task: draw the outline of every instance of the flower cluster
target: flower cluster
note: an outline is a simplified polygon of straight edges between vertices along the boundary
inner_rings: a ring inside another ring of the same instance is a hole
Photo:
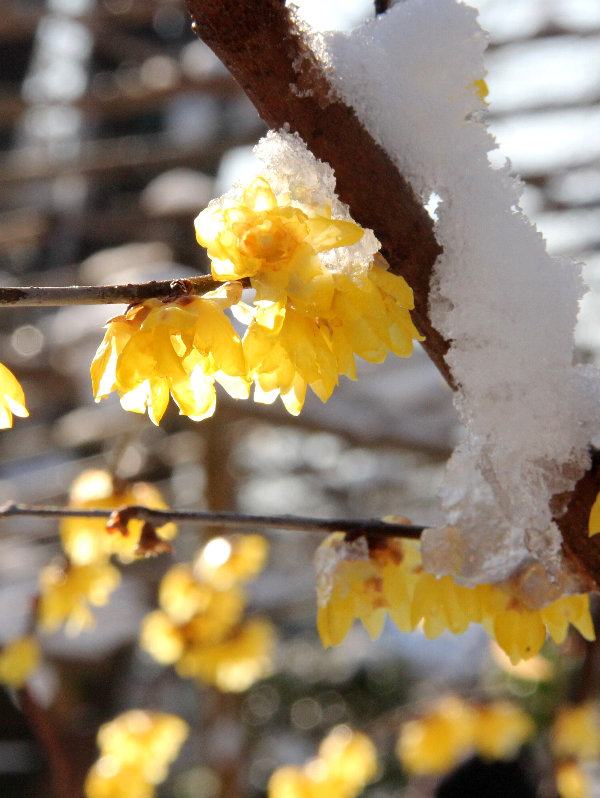
[[[373,780],[377,772],[377,755],[374,745],[366,735],[352,731],[346,726],[338,726],[321,743],[317,757],[306,763],[304,767],[288,766],[277,769],[272,775],[268,787],[268,798],[354,798],[362,792],[367,783]]]
[[[149,300],[108,321],[107,331],[90,369],[96,402],[116,390],[125,409],[148,414],[154,423],[159,424],[171,394],[183,414],[197,420],[211,416],[215,408],[215,380],[236,399],[246,399],[254,383],[254,401],[270,403],[279,395],[288,411],[297,416],[303,405],[308,385],[324,402],[328,399],[342,374],[356,380],[355,355],[375,363],[382,362],[389,351],[405,358],[412,353],[414,339],[422,340],[412,322],[409,311],[414,307],[413,294],[404,279],[387,272],[387,262],[379,255],[366,271],[358,267],[350,274],[330,268],[323,256],[358,244],[366,231],[350,220],[333,219],[331,205],[313,200],[310,190],[297,188],[298,200],[283,190],[277,197],[265,177],[257,177],[245,188],[239,199],[224,198],[205,209],[196,220],[197,240],[208,250],[214,279],[224,286],[201,297],[186,296],[167,301]],[[248,327],[242,342],[223,311],[227,308]],[[242,279],[249,279],[255,294],[252,307],[241,301]]]
[[[53,563],[42,569],[39,580],[40,590],[37,618],[40,627],[43,631],[52,632],[56,630],[64,623],[66,632],[69,636],[74,636],[86,629],[93,628],[95,621],[90,606],[106,606],[113,591],[119,586],[120,574],[117,568],[108,562],[98,562],[81,566],[59,563]]]
[[[28,417],[29,414],[25,405],[25,399],[23,390],[19,382],[9,369],[0,363],[0,429],[4,429],[12,427],[14,414],[20,417]]]
[[[258,618],[243,620],[246,599],[239,584],[254,577],[263,567],[268,552],[265,539],[257,535],[239,536],[215,538],[208,542],[198,556],[194,565],[180,564],[172,567],[162,579],[159,590],[160,609],[149,614],[144,620],[141,631],[141,646],[162,665],[174,665],[180,676],[195,678],[224,692],[242,692],[270,672],[274,632],[269,620]]]
[[[178,717],[168,714],[133,710],[123,714],[100,728],[97,739],[100,750],[100,757],[89,771],[85,784],[85,798],[153,798],[156,786],[166,779],[170,764],[177,758],[181,747],[188,735],[188,725]]]
[[[125,314],[115,317],[108,322],[105,337],[91,365],[92,384],[95,400],[100,401],[116,389],[124,409],[140,413],[148,412],[150,419],[158,425],[167,407],[170,394],[183,414],[199,421],[214,414],[216,402],[214,383],[218,381],[235,398],[246,398],[249,392],[244,357],[240,339],[223,310],[241,299],[241,284],[229,283],[201,297],[184,297],[168,302],[153,299],[129,308]]]
[[[37,612],[38,623],[43,631],[52,632],[65,622],[67,634],[74,635],[94,626],[94,617],[90,606],[105,606],[120,582],[120,572],[110,561],[111,555],[117,555],[121,562],[128,563],[140,555],[143,522],[136,519],[129,520],[123,531],[109,530],[104,519],[68,517],[62,520],[60,526],[61,542],[68,561],[51,563],[40,574],[40,597]],[[106,471],[98,469],[82,472],[71,485],[69,506],[79,508],[95,507],[116,509],[126,505],[139,505],[161,509],[167,507],[158,489],[147,483],[130,484],[114,478]],[[176,525],[169,523],[155,531],[161,540],[171,540],[177,533]]]
[[[552,748],[557,764],[556,777],[558,791],[562,798],[588,798],[590,792],[587,774],[584,769],[586,763],[595,762],[600,758],[600,717],[597,704],[591,700],[579,704],[561,707],[556,716],[552,730]]]
[[[133,519],[127,523],[127,535],[114,531],[108,531],[105,519],[65,518],[60,522],[60,532],[63,549],[73,565],[79,566],[105,562],[113,555],[118,555],[120,562],[129,563],[135,559],[142,531],[143,521]],[[156,509],[167,509],[166,505],[159,491],[151,484],[142,482],[132,484],[116,479],[107,471],[99,469],[83,471],[71,485],[69,496],[69,506],[76,508],[102,508],[115,509],[128,505],[139,505]],[[176,524],[168,523],[156,530],[162,540],[171,540],[177,535]]]
[[[38,643],[33,636],[23,636],[10,641],[0,652],[0,683],[16,689],[22,688],[28,679],[41,663],[41,655]]]
[[[397,753],[405,771],[415,775],[440,775],[446,773],[465,757],[474,753],[489,761],[511,759],[516,756],[520,747],[532,737],[535,731],[533,719],[517,706],[507,701],[496,701],[489,704],[476,705],[467,703],[455,696],[444,696],[423,717],[406,722],[401,729],[397,746]]]
[[[363,537],[348,543],[342,533],[334,533],[321,544],[316,555],[318,607],[317,625],[324,646],[338,645],[345,638],[355,618],[360,618],[373,639],[381,633],[386,613],[403,632],[413,631],[420,623],[426,636],[433,639],[447,630],[455,634],[463,633],[471,623],[480,623],[506,653],[513,664],[536,655],[540,651],[548,632],[557,644],[564,642],[570,622],[589,640],[594,639],[594,630],[589,608],[589,595],[582,594],[560,598],[541,610],[529,608],[512,590],[509,582],[494,585],[483,584],[470,588],[459,585],[449,576],[438,578],[424,571],[418,542],[384,538],[369,542]]]

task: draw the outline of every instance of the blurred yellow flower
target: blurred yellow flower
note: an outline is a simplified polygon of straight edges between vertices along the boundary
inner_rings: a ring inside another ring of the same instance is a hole
[[[552,730],[552,746],[555,757],[568,759],[573,758],[584,760],[596,760],[600,755],[600,720],[598,714],[598,705],[592,701],[587,701],[580,704],[561,707],[558,712]]]
[[[497,701],[477,707],[477,713],[474,725],[474,742],[476,750],[483,759],[492,760],[512,759],[523,744],[532,738],[535,732],[535,725],[531,717],[515,704],[507,701]]]
[[[182,656],[186,647],[186,638],[183,629],[172,621],[168,615],[160,609],[147,614],[142,622],[140,630],[140,647],[148,653],[158,662],[163,665],[171,665],[177,662]]]
[[[266,179],[257,176],[244,190],[241,200],[225,199],[221,204],[213,203],[200,214],[195,222],[198,243],[207,248],[211,260],[213,277],[218,280],[238,280],[248,276],[255,291],[256,324],[278,333],[285,315],[288,296],[297,309],[307,311],[314,316],[329,305],[333,291],[333,275],[320,261],[317,254],[334,248],[353,245],[362,238],[364,231],[353,222],[331,219],[331,207],[293,204],[288,195],[276,197]]]
[[[12,688],[19,689],[26,683],[29,677],[41,665],[41,653],[37,640],[31,636],[22,636],[11,641],[3,647],[0,653],[0,682]]]
[[[489,704],[471,705],[454,696],[444,696],[421,718],[406,722],[401,728],[397,746],[397,753],[403,767],[408,773],[416,775],[441,775],[452,769],[466,756],[476,752],[484,759],[494,761],[514,758],[523,744],[534,736],[535,726],[531,717],[517,706],[507,701],[496,701]]]
[[[409,721],[402,726],[398,740],[396,752],[406,773],[417,775],[437,775],[445,773],[452,769],[472,748],[476,714],[470,706],[457,697],[447,696],[440,700],[427,715],[422,718]]]
[[[354,798],[362,792],[367,783],[373,780],[377,773],[377,756],[375,747],[366,735],[352,731],[346,726],[335,727],[321,743],[317,757],[311,760],[302,768],[291,766],[281,767],[272,774],[268,787],[268,798]]]
[[[107,604],[111,594],[120,583],[120,572],[108,562],[100,562],[81,566],[51,564],[43,569],[40,575],[40,599],[38,609],[38,621],[41,629],[47,632],[55,631],[62,623],[66,623],[66,631],[69,636],[73,636],[85,629],[93,627],[95,622],[89,605],[102,606]]]
[[[202,549],[194,564],[194,570],[200,578],[219,590],[227,590],[239,583],[243,583],[255,578],[263,569],[266,563],[269,547],[267,540],[262,535],[248,534],[236,534],[211,539]]]
[[[171,394],[182,414],[198,421],[214,414],[216,399],[214,381],[220,382],[233,398],[248,398],[249,389],[241,341],[223,310],[239,301],[242,289],[240,283],[228,283],[200,297],[186,297],[168,302],[152,299],[132,307],[123,315],[115,317],[108,322],[107,331],[92,363],[91,372],[94,396],[97,402],[116,390],[125,409],[140,413],[147,411],[154,424],[159,423],[167,407]]]
[[[13,414],[22,417],[28,417],[29,414],[25,406],[25,399],[23,390],[20,384],[16,378],[8,368],[0,363],[0,429],[11,428],[13,423]]]
[[[273,625],[267,620],[262,618],[252,618],[243,623],[228,637],[217,643],[211,644],[202,643],[198,644],[191,643],[174,667],[181,676],[195,678],[207,684],[213,685],[223,692],[242,692],[248,689],[257,681],[271,674],[272,668],[272,651],[275,633]]]
[[[127,528],[130,533],[126,536],[116,531],[108,532],[105,519],[66,518],[60,522],[60,533],[64,551],[74,565],[86,565],[105,561],[111,554],[117,554],[122,562],[132,562],[136,556],[136,549],[140,540],[143,522],[136,519],[129,521]],[[108,471],[97,469],[83,471],[71,485],[69,497],[69,506],[82,508],[91,507],[116,509],[125,505],[140,505],[157,509],[166,509],[167,506],[157,488],[150,484],[141,482],[132,484],[114,479]],[[169,522],[156,530],[160,539],[171,540],[177,535],[177,526]]]
[[[589,798],[592,794],[588,777],[581,765],[574,761],[567,761],[559,764],[556,770],[556,783],[558,794],[563,798]]]
[[[190,624],[197,642],[219,642],[239,621],[244,610],[245,599],[238,587],[231,587],[227,590],[219,590],[210,584],[196,580],[191,566],[187,564],[180,564],[172,567],[162,579],[159,590],[159,604],[174,622],[180,624]]]
[[[89,772],[85,786],[86,798],[151,798],[154,794],[154,786],[165,780],[170,764],[176,759],[189,731],[187,724],[179,718],[168,714],[133,710],[123,714],[101,727],[98,733],[98,744],[101,756]]]
[[[401,631],[409,632],[421,624],[426,637],[435,638],[446,630],[459,635],[472,623],[481,623],[507,655],[513,665],[538,654],[549,632],[557,643],[563,643],[570,623],[574,625],[586,639],[594,639],[594,630],[589,608],[589,595],[585,594],[563,597],[541,610],[526,607],[513,592],[510,581],[495,585],[484,584],[471,588],[459,585],[449,576],[438,578],[423,571],[418,542],[390,538],[369,543],[364,536],[349,543],[342,533],[333,533],[321,544],[316,555],[318,612],[317,625],[324,647],[342,643],[355,618],[360,618],[373,639],[381,633],[387,612]]]

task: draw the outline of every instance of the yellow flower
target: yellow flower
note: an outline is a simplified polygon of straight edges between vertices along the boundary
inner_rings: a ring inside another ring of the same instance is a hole
[[[559,764],[556,771],[556,783],[558,792],[561,798],[588,798],[592,795],[587,775],[580,765],[574,761],[570,761]]]
[[[321,743],[317,757],[308,761],[303,768],[288,766],[277,769],[272,775],[268,787],[268,798],[354,798],[362,792],[367,783],[373,779],[377,772],[377,757],[374,745],[366,735],[352,731],[346,726],[335,727]]]
[[[600,493],[598,493],[591,509],[588,524],[588,532],[590,537],[600,532]]]
[[[474,81],[473,85],[476,91],[476,94],[482,99],[484,103],[488,104],[487,97],[489,93],[489,89],[486,80],[482,78]]]
[[[594,639],[594,630],[589,608],[589,596],[585,594],[563,597],[541,610],[529,608],[514,594],[510,582],[494,585],[484,584],[469,588],[459,585],[449,576],[438,578],[425,572],[422,565],[418,543],[391,539],[368,543],[364,537],[348,543],[342,533],[334,533],[321,544],[316,554],[318,611],[317,626],[324,646],[337,645],[345,638],[355,618],[360,618],[372,637],[380,634],[387,612],[401,631],[410,632],[420,624],[427,637],[434,638],[446,630],[459,635],[472,623],[481,623],[515,665],[522,659],[530,659],[538,654],[549,632],[557,643],[563,642],[570,622],[588,639]]]
[[[87,628],[93,627],[94,619],[89,605],[103,606],[108,603],[110,595],[118,586],[120,579],[120,572],[112,565],[105,562],[81,566],[71,566],[63,567],[57,564],[50,565],[43,569],[40,575],[40,600],[38,610],[38,619],[40,626],[44,631],[51,632],[57,629],[62,623],[66,623],[66,633],[72,636]]]
[[[154,794],[154,786],[165,780],[169,766],[178,757],[181,746],[189,734],[188,726],[182,719],[170,714],[132,710],[121,715],[100,728],[97,738],[101,756],[89,772],[85,786],[86,798],[151,798]]]
[[[352,731],[346,726],[338,726],[332,730],[320,745],[318,754],[320,759],[326,763],[328,773],[327,779],[332,785],[334,792],[347,798],[360,794],[366,784],[374,779],[378,769],[376,749],[370,738],[361,733]]]
[[[237,534],[212,539],[203,548],[194,565],[194,570],[198,576],[219,590],[228,590],[237,584],[246,582],[256,577],[264,569],[269,549],[269,544],[263,536],[251,534]]]
[[[13,414],[22,417],[28,417],[29,414],[25,406],[25,399],[23,390],[19,382],[9,369],[0,363],[0,429],[11,428],[13,423]]]
[[[134,767],[124,767],[113,757],[106,756],[102,758],[92,766],[87,776],[84,787],[86,798],[154,798],[156,791],[154,785],[146,782],[138,769]]]
[[[33,636],[22,636],[8,643],[0,652],[0,682],[15,689],[21,688],[27,681],[29,677],[39,666],[41,662],[41,656],[39,645]]]
[[[150,613],[143,619],[140,630],[140,647],[147,652],[158,662],[163,665],[171,665],[177,662],[183,655],[186,645],[186,640],[183,629],[176,625],[164,611],[158,610]]]
[[[136,556],[135,552],[140,540],[143,522],[135,519],[128,522],[128,535],[107,531],[106,521],[102,519],[66,518],[60,522],[60,531],[63,548],[73,565],[86,565],[104,561],[112,554],[117,554],[122,562],[132,562]],[[83,471],[72,483],[69,498],[69,506],[81,508],[94,507],[115,509],[125,505],[139,505],[165,510],[167,506],[157,488],[147,483],[130,484],[120,480],[115,480],[109,472],[100,469]],[[165,540],[172,540],[177,534],[176,524],[170,523],[157,529],[158,536]]]
[[[448,696],[440,700],[430,713],[421,719],[409,721],[402,726],[396,750],[404,770],[411,774],[420,775],[438,775],[448,772],[468,753],[473,744],[474,726],[476,716],[472,708],[456,697]]]
[[[252,321],[243,339],[243,347],[248,366],[248,372],[255,385],[254,402],[273,403],[279,394],[289,414],[298,415],[303,407],[308,384],[321,401],[327,401],[338,382],[338,367],[332,344],[330,330],[326,324],[298,311],[289,304],[281,327],[276,336],[260,325],[257,319]]]
[[[557,714],[553,728],[553,750],[555,755],[560,758],[575,758],[585,760],[594,760],[600,756],[600,729],[597,703],[590,701],[576,705],[562,707]]]
[[[378,261],[386,266],[382,268],[375,263],[371,264],[364,281],[360,283],[343,274],[334,274],[335,290],[330,308],[322,314],[322,319],[327,321],[331,334],[332,345],[339,367],[339,373],[356,380],[356,375],[353,355],[357,355],[370,362],[382,363],[390,351],[400,357],[409,357],[413,351],[413,340],[423,340],[412,322],[409,311],[414,308],[413,292],[403,278],[387,271],[386,261],[379,255]]]
[[[245,622],[229,637],[213,645],[202,644],[190,646],[176,664],[176,670],[182,677],[193,677],[205,683],[213,685],[223,692],[243,692],[258,680],[269,675],[272,669],[271,654],[274,638],[274,629],[271,623],[265,619],[254,618]]]
[[[197,421],[214,414],[216,399],[214,381],[218,382],[235,398],[247,398],[249,389],[246,379],[246,367],[240,340],[223,310],[241,298],[241,284],[230,283],[200,297],[186,297],[169,302],[150,300],[129,309],[126,314],[110,319],[105,337],[92,363],[91,370],[94,397],[98,402],[116,389],[125,409],[140,413],[147,411],[154,424],[160,423],[171,394],[183,414]]]
[[[489,760],[501,760],[513,758],[524,743],[531,739],[535,732],[535,726],[531,717],[517,706],[507,701],[497,701],[490,704],[478,707],[476,719],[474,725],[474,741],[475,747],[482,758]]]
[[[172,567],[161,581],[159,592],[159,604],[175,623],[182,624],[194,621],[199,641],[216,642],[221,639],[238,623],[244,608],[245,599],[242,592],[236,587],[232,586],[226,590],[220,590],[208,583],[197,582],[192,569],[188,564],[181,564]]]
[[[293,204],[288,195],[276,197],[267,181],[262,177],[257,177],[245,188],[241,200],[226,199],[221,205],[212,204],[199,215],[195,223],[198,242],[208,250],[214,278],[218,280],[237,280],[250,276],[252,287],[256,289],[257,323],[274,332],[279,330],[286,312],[288,296],[297,308],[315,314],[329,305],[333,291],[333,276],[317,257],[318,253],[335,248],[353,245],[362,238],[364,230],[352,222],[331,219],[331,207]]]
[[[412,323],[409,310],[414,307],[413,293],[404,280],[373,264],[361,284],[344,274],[332,273],[334,291],[329,305],[316,314],[302,311],[295,302],[288,301],[282,325],[275,334],[260,324],[257,316],[250,324],[243,340],[243,346],[248,365],[248,372],[255,385],[254,401],[271,403],[280,395],[288,412],[297,416],[303,406],[308,385],[322,401],[326,402],[337,385],[340,373],[356,380],[355,354],[373,363],[382,363],[389,351],[406,358],[413,352],[413,339],[423,340]]]

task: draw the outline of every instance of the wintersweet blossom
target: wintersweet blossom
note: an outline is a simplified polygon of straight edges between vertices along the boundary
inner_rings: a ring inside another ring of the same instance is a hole
[[[94,397],[98,402],[116,389],[124,409],[140,413],[147,411],[152,422],[158,425],[168,405],[170,394],[180,408],[180,413],[198,421],[213,415],[216,404],[215,381],[219,382],[233,398],[247,398],[249,393],[245,362],[240,339],[223,310],[241,299],[240,283],[229,283],[200,297],[184,297],[171,301],[149,300],[129,308],[125,314],[112,318],[107,325],[107,331],[92,363],[91,370]]]
[[[566,706],[560,708],[555,719],[552,731],[552,748],[556,757],[568,759],[573,758],[584,760],[596,760],[600,755],[600,719],[598,711],[598,705],[592,701],[587,701],[576,705]]]
[[[31,636],[22,636],[9,642],[0,652],[0,683],[16,689],[21,688],[32,674],[39,666],[41,662],[41,655],[39,645],[36,639]]]
[[[111,594],[117,587],[120,581],[120,572],[109,562],[100,562],[82,566],[53,564],[44,568],[40,575],[40,599],[38,609],[38,621],[41,628],[48,632],[54,631],[65,622],[67,635],[73,636],[85,629],[93,627],[95,622],[89,605],[102,606],[107,604]]]
[[[272,403],[279,394],[288,412],[296,416],[303,407],[308,386],[324,403],[330,397],[342,374],[356,380],[355,354],[372,363],[383,363],[389,351],[404,358],[413,353],[413,340],[422,340],[411,319],[409,310],[414,307],[413,293],[403,278],[392,274],[373,262],[362,281],[357,281],[344,274],[332,273],[334,289],[330,303],[317,315],[298,310],[295,303],[288,301],[284,320],[276,334],[260,325],[257,315],[251,322],[242,342],[249,374],[255,385],[254,401]],[[378,260],[385,265],[384,258]]]
[[[245,596],[235,585],[229,585],[223,589],[218,589],[210,583],[196,580],[192,567],[188,564],[180,564],[172,567],[161,580],[159,591],[159,603],[161,607],[175,623],[184,624],[190,622],[194,619],[196,634],[203,641],[212,642],[225,636],[240,620],[245,604]]]
[[[268,798],[353,798],[360,795],[367,783],[373,780],[377,772],[377,757],[376,750],[371,740],[364,734],[352,731],[346,726],[340,726],[333,729],[320,745],[317,757],[307,762],[304,767],[288,766],[279,768],[272,774],[268,786]]]
[[[85,785],[86,798],[152,798],[155,793],[154,787],[165,780],[170,764],[176,759],[189,731],[187,724],[175,715],[132,710],[121,715],[101,727],[98,733],[98,745],[100,749],[100,757],[88,773]]]
[[[556,783],[558,794],[563,798],[589,798],[592,794],[588,776],[578,762],[574,761],[568,761],[558,764],[556,771]]]
[[[223,692],[241,692],[271,672],[271,657],[274,639],[274,628],[267,619],[258,618],[242,621],[246,598],[237,583],[253,578],[264,565],[267,551],[266,541],[260,536],[233,536],[226,538],[213,538],[201,551],[194,568],[189,564],[174,565],[162,579],[159,589],[160,610],[150,613],[141,624],[140,646],[163,665],[174,665],[179,675],[213,685]]]
[[[265,566],[269,550],[268,541],[263,536],[254,534],[236,534],[223,537],[217,537],[210,540],[202,549],[194,564],[194,571],[200,578],[219,590],[227,590],[240,583],[244,583],[253,579],[262,571]]]
[[[198,243],[207,248],[211,262],[213,277],[218,280],[238,280],[249,276],[256,291],[257,324],[273,332],[278,332],[285,316],[288,297],[298,310],[306,311],[314,316],[329,306],[334,289],[332,273],[319,260],[318,253],[355,244],[362,238],[365,231],[353,222],[331,219],[331,207],[324,205],[302,204],[292,201],[288,194],[276,197],[267,180],[259,175],[246,187],[240,200],[226,199],[220,204],[214,203],[200,213],[195,222]]]
[[[196,643],[192,635],[185,652],[174,666],[181,677],[194,678],[203,683],[213,685],[223,692],[242,692],[247,690],[257,681],[272,674],[272,652],[275,634],[274,627],[266,618],[251,618],[243,623],[229,636],[217,643],[212,644]]]
[[[515,757],[522,745],[532,738],[535,732],[535,725],[531,717],[517,706],[507,701],[496,701],[489,704],[470,704],[455,696],[444,696],[435,703],[423,717],[406,722],[401,728],[396,751],[403,767],[409,773],[417,775],[440,775],[449,771],[468,754],[476,753],[488,761],[511,759]]]
[[[59,527],[63,549],[73,564],[79,566],[105,562],[112,554],[116,554],[122,562],[134,561],[144,522],[136,519],[129,520],[127,527],[128,534],[124,535],[117,531],[108,531],[106,519],[74,518],[62,519]],[[167,505],[158,489],[149,483],[129,483],[114,478],[107,470],[91,469],[83,472],[72,483],[69,494],[69,506],[79,508],[94,507],[115,509],[127,505],[140,505],[157,509],[166,509]],[[171,540],[177,535],[176,524],[168,523],[155,530],[162,540]]]
[[[25,398],[23,390],[20,384],[16,378],[8,368],[0,363],[0,429],[11,428],[13,423],[13,414],[22,417],[28,417],[29,415],[25,405]]]
[[[449,576],[437,578],[423,570],[418,542],[395,539],[379,539],[370,543],[364,537],[348,542],[342,533],[334,533],[321,544],[316,554],[318,607],[317,624],[323,645],[338,645],[346,636],[355,618],[360,618],[372,637],[380,635],[387,613],[402,631],[411,631],[421,625],[426,637],[434,638],[447,630],[455,634],[463,633],[471,623],[480,623],[506,653],[513,664],[538,654],[549,632],[556,643],[563,643],[570,623],[587,639],[594,639],[594,628],[589,609],[589,596],[585,594],[562,597],[541,610],[528,607],[513,590],[510,582],[494,585],[484,584],[471,588],[459,585]]]

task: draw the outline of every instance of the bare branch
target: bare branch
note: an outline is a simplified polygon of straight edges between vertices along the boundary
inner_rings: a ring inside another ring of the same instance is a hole
[[[142,506],[128,506],[115,510],[100,508],[83,508],[44,506],[38,506],[10,503],[0,507],[0,519],[17,516],[60,518],[110,518],[126,513],[128,521],[135,518],[152,522],[159,526],[171,522],[195,524],[201,526],[216,526],[243,531],[267,528],[289,531],[300,531],[322,533],[343,532],[352,537],[357,537],[365,534],[413,539],[418,539],[426,527],[419,525],[388,523],[379,519],[325,519],[293,516],[289,515],[248,515],[225,512],[217,512],[190,510],[153,509]]]
[[[182,296],[199,296],[214,290],[224,284],[208,276],[200,276],[194,278],[169,281],[150,281],[146,283],[106,286],[31,287],[0,287],[0,306],[59,306],[109,304],[135,304],[152,298],[163,299],[175,299]],[[246,288],[249,284],[249,280],[240,280]]]

